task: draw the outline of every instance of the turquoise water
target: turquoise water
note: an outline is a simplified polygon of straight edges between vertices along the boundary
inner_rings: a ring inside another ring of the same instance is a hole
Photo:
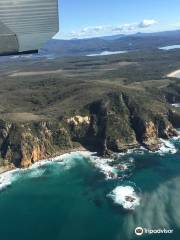
[[[66,240],[119,240],[150,239],[169,239],[178,240],[180,235],[180,211],[179,207],[180,199],[180,144],[179,140],[174,140],[173,143],[177,150],[175,154],[169,154],[149,153],[142,150],[119,157],[116,163],[110,163],[110,165],[117,164],[130,160],[129,168],[125,171],[119,171],[118,175],[123,178],[106,179],[105,176],[89,157],[82,156],[78,153],[64,157],[65,162],[59,162],[47,163],[31,169],[17,172],[12,174],[11,179],[12,183],[0,193],[0,240]],[[122,208],[122,206],[115,204],[112,199],[106,196],[117,186],[133,186],[141,200],[139,205],[134,210],[128,211]],[[134,229],[138,226],[145,228],[160,228],[173,229],[175,233],[167,235],[163,234],[153,235],[146,234],[141,237],[135,236]]]

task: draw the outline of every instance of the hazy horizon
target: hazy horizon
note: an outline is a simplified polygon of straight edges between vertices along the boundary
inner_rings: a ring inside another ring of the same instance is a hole
[[[180,2],[176,0],[168,1],[160,0],[155,2],[140,0],[132,2],[131,0],[121,1],[112,0],[111,3],[107,0],[99,0],[98,2],[94,0],[87,0],[86,2],[81,0],[74,1],[70,0],[63,1],[63,0],[59,4],[60,26],[60,31],[56,34],[54,38],[59,39],[71,39],[76,38],[80,39],[87,38],[107,36],[111,36],[121,34],[134,34],[138,32],[146,33],[167,31],[172,30],[178,30],[180,27],[180,20],[179,16],[178,9],[180,9]]]

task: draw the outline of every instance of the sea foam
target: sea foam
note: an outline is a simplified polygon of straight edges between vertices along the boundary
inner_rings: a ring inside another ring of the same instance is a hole
[[[134,166],[134,160],[131,156],[130,158],[125,160],[121,159],[119,155],[118,154],[116,155],[119,159],[120,160],[116,161],[112,158],[103,158],[93,155],[92,154],[89,158],[90,161],[93,165],[95,167],[102,173],[105,175],[106,180],[113,179],[121,179],[121,180],[127,177],[127,172],[129,176],[129,174]]]
[[[90,160],[97,169],[105,175],[106,179],[110,179],[119,177],[118,176],[117,173],[116,173],[114,168],[109,164],[115,160],[108,158],[102,158],[95,156],[90,156]]]
[[[136,193],[133,187],[131,186],[118,186],[110,193],[106,196],[111,198],[115,204],[121,205],[124,209],[129,210],[133,210],[138,206],[140,205],[140,198]]]
[[[167,154],[174,154],[178,151],[177,150],[175,146],[172,142],[173,141],[161,139],[160,138],[161,144],[159,151],[157,151],[160,155]]]
[[[15,181],[18,176],[18,175],[15,174],[18,173],[18,170],[13,170],[11,171],[10,171],[0,174],[0,191],[2,191],[11,185],[13,181]]]

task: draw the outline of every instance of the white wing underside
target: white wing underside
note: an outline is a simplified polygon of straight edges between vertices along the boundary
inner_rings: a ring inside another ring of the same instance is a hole
[[[0,0],[0,54],[7,53],[21,52],[32,51],[38,50],[42,45],[50,39],[57,33],[59,29],[58,6],[58,0]]]

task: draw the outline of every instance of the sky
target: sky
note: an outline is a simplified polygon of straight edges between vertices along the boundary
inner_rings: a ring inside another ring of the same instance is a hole
[[[180,29],[180,0],[59,0],[60,32],[54,37],[64,39],[79,38],[83,38],[121,34],[130,34],[138,32],[152,32],[168,30]]]

